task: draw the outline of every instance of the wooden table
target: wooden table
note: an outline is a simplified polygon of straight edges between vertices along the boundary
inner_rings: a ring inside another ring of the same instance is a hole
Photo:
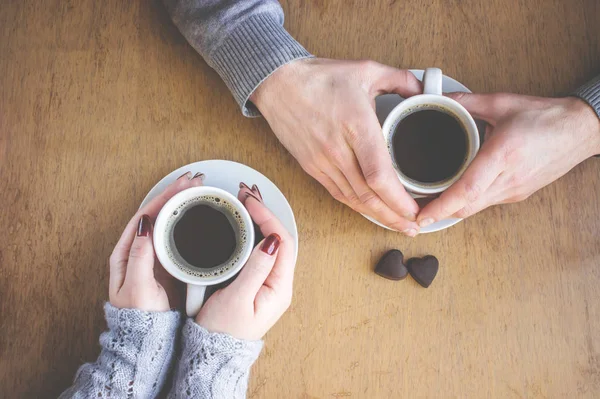
[[[383,230],[332,199],[325,190],[305,173],[279,143],[264,120],[244,118],[220,78],[184,40],[158,1],[14,1],[0,7],[0,348],[0,397],[53,397],[69,385],[79,364],[95,359],[99,351],[98,336],[105,327],[101,305],[107,298],[108,271],[105,263],[124,226],[155,182],[177,167],[197,160],[221,158],[242,162],[263,172],[279,186],[294,208],[299,228],[300,246],[293,305],[266,337],[266,347],[252,371],[249,398],[381,398],[452,397],[545,398],[600,397],[600,160],[587,161],[522,204],[492,208],[448,230],[411,239]],[[358,2],[314,0],[303,2],[283,1],[287,29],[312,52],[323,57],[372,59],[395,66],[418,68],[437,66],[475,91],[508,91],[548,96],[565,94],[600,71],[600,4],[595,0],[386,0]],[[409,257],[433,252],[442,261],[438,278],[428,290],[411,281],[391,282],[372,273],[375,261],[389,248],[401,248]]]

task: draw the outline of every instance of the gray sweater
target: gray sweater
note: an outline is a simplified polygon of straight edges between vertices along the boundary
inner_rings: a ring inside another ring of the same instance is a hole
[[[284,30],[283,25],[284,15],[278,2],[274,0],[163,0],[174,22],[188,41],[203,57],[210,66],[217,71],[232,93],[246,116],[258,116],[259,112],[248,99],[261,82],[279,67],[297,59],[311,57],[309,53]],[[577,90],[574,94],[589,104],[600,118],[600,75]]]
[[[60,398],[155,398],[161,392],[174,361],[178,337],[181,330],[181,354],[174,375],[169,398],[205,398],[209,399],[232,398],[244,398],[246,393],[250,367],[258,357],[263,345],[262,341],[244,341],[219,333],[210,333],[189,318],[181,328],[181,315],[177,312],[148,312],[132,309],[118,309],[107,303],[104,310],[109,329],[100,336],[101,352],[96,362],[84,364],[76,373],[74,384],[61,394]]]
[[[248,99],[257,86],[279,67],[295,60],[312,56],[283,29],[283,11],[276,0],[164,0],[175,23],[189,42],[220,75],[231,91],[245,116],[258,116],[258,112]],[[73,385],[62,394],[60,398],[109,397],[125,397],[144,398],[157,396],[163,387],[175,356],[176,340],[182,319],[177,312],[156,313],[127,309],[118,310],[107,303],[105,310],[109,330],[100,336],[102,351],[96,362],[83,365],[78,371]],[[250,367],[259,355],[263,343],[238,340],[224,334],[212,334],[188,318],[182,330],[181,352],[169,397],[230,398],[245,398]],[[579,89],[575,94],[591,105],[600,118],[600,76]]]

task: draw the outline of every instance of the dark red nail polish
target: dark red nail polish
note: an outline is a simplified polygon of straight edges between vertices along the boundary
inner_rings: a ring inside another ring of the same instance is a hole
[[[184,176],[188,176],[188,180],[189,178],[190,173],[189,171],[185,173],[176,179],[178,180],[184,177]]]
[[[253,193],[257,194],[261,199],[261,203],[263,198],[261,193],[257,185],[255,184],[254,184],[251,189]]]
[[[280,236],[276,233],[272,233],[265,239],[260,249],[265,253],[269,255],[273,255],[277,250],[279,247],[281,240]]]
[[[254,193],[250,192],[246,192],[245,195],[245,197],[244,204],[248,197],[251,197],[258,201],[258,202],[263,203],[262,199],[256,196]]]
[[[200,172],[197,173],[191,178],[194,179],[198,178],[203,181],[205,177],[205,174],[204,174]]]
[[[240,182],[239,184],[239,188],[241,189],[245,188],[251,191],[250,187],[247,186],[244,182]]]
[[[150,235],[151,227],[151,223],[150,219],[148,215],[143,215],[140,219],[138,226],[137,232],[137,236],[144,236],[146,237]]]

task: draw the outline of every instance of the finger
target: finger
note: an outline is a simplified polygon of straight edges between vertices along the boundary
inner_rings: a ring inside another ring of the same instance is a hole
[[[244,204],[254,221],[259,227],[263,236],[267,237],[272,234],[277,234],[280,238],[280,243],[275,264],[271,272],[265,281],[265,285],[277,290],[283,289],[288,290],[292,290],[295,264],[295,240],[281,223],[262,202],[261,202],[254,197],[248,196]]]
[[[262,287],[273,268],[277,257],[277,251],[280,245],[280,237],[274,232],[256,246],[247,262],[236,278],[224,291],[231,291],[238,295],[249,299],[253,301],[258,291]]]
[[[414,222],[419,209],[413,198],[408,194],[399,180],[393,168],[391,157],[382,136],[380,127],[374,112],[368,112],[363,117],[365,124],[363,128],[358,127],[357,132],[362,130],[363,134],[354,134],[350,143],[355,153],[364,177],[367,184],[381,199],[388,206],[401,217],[410,222]],[[418,230],[418,225],[408,222],[405,226]]]
[[[409,71],[396,68],[381,64],[375,63],[372,87],[374,91],[373,96],[380,95],[386,93],[397,93],[404,98],[423,93],[422,83]]]
[[[458,102],[474,117],[485,121],[491,124],[494,124],[505,116],[522,102],[517,96],[505,93],[481,94],[475,94],[459,92],[449,93],[445,95]]]
[[[349,206],[358,202],[358,198],[352,187],[342,172],[334,165],[330,164],[327,164],[322,167],[321,173],[329,177],[330,180],[332,181],[339,191],[336,196],[334,196],[335,199]]]
[[[452,217],[464,219],[474,215],[489,207],[490,206],[494,205],[494,201],[491,201],[486,198],[467,205],[455,213]]]
[[[129,253],[127,265],[124,285],[129,284],[141,284],[154,281],[154,253],[152,239],[152,224],[149,215],[143,215],[139,221],[137,230]]]
[[[320,171],[312,175],[321,185],[323,185],[333,198],[342,203],[348,206],[351,206],[343,192],[333,180],[333,179],[323,172]]]
[[[484,146],[464,173],[462,177],[436,199],[426,206],[420,213],[417,221],[421,227],[425,227],[437,221],[444,220],[463,208],[471,206],[476,203],[481,204],[480,206],[488,206],[491,199],[489,189],[501,172],[501,163],[498,157],[490,150]]]
[[[416,224],[412,223],[392,210],[368,185],[363,175],[355,155],[349,147],[347,147],[347,154],[343,157],[344,161],[340,164],[340,170],[351,186],[355,197],[353,201],[350,201],[350,206],[359,212],[364,213],[374,218],[389,227],[399,231],[407,233],[412,229],[416,229]]]
[[[192,187],[201,185],[204,175],[198,173],[193,176],[191,172],[187,172],[170,185],[145,206],[137,211],[125,228],[110,257],[111,290],[118,290],[123,283],[125,276],[125,270],[130,250],[140,218],[145,214],[154,219],[160,210],[169,199],[182,190]]]
[[[458,218],[467,218],[476,214],[494,205],[505,203],[504,198],[505,198],[503,180],[504,173],[500,173],[496,178],[492,184],[486,191],[486,195],[478,200],[472,203],[466,205],[451,216]]]

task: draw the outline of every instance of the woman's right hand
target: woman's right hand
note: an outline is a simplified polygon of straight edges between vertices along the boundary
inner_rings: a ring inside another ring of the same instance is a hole
[[[256,246],[248,261],[235,280],[228,286],[215,292],[204,305],[196,317],[196,322],[211,332],[225,333],[239,339],[258,340],[274,325],[290,305],[292,297],[293,277],[295,264],[294,239],[277,218],[264,206],[260,192],[255,186],[251,189],[244,185],[238,195],[262,233],[266,238]]]

